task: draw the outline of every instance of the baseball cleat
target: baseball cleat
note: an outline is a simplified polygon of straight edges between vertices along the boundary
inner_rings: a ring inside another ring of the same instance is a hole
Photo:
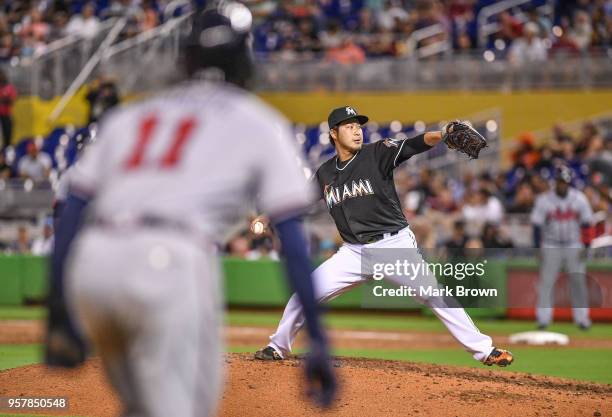
[[[507,350],[495,348],[493,350],[487,358],[483,363],[488,366],[496,365],[497,366],[504,367],[509,365],[513,363],[513,356],[511,352]]]
[[[268,361],[283,360],[283,358],[272,346],[268,346],[258,351],[254,354],[255,359]]]

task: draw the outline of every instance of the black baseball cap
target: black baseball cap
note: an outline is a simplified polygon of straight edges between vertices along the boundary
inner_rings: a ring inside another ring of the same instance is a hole
[[[328,124],[330,129],[331,129],[337,126],[342,122],[349,119],[356,118],[361,125],[367,123],[369,119],[367,116],[359,114],[356,109],[350,106],[342,106],[344,107],[339,107],[332,110],[328,117]]]

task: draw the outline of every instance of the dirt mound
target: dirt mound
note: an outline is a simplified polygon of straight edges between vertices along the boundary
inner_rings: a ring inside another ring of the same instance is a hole
[[[341,384],[341,393],[333,409],[322,415],[337,416],[472,416],[477,415],[500,416],[532,415],[549,416],[587,416],[612,414],[612,386],[512,373],[401,362],[348,358],[338,358],[335,364]],[[314,416],[322,413],[304,401],[302,394],[300,360],[292,360],[271,363],[252,360],[250,355],[232,354],[227,356],[227,384],[219,414],[224,417],[237,416]],[[39,364],[0,372],[0,396],[68,396],[71,410],[54,414],[104,417],[118,415],[119,403],[106,382],[98,359],[91,359],[81,370],[70,372],[51,371]],[[47,411],[39,414],[53,414]]]

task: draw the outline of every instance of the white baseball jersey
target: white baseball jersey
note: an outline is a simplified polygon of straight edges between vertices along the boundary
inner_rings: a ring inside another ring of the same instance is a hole
[[[591,223],[593,214],[589,203],[585,195],[580,191],[574,188],[570,188],[566,197],[562,198],[557,195],[554,190],[549,191],[539,196],[536,200],[534,208],[531,214],[531,223],[542,227],[542,246],[547,247],[579,247],[582,245],[581,240],[581,234],[580,225]]]
[[[71,189],[95,195],[92,210],[94,216],[119,224],[144,216],[152,216],[180,220],[212,240],[219,241],[225,239],[255,201],[260,209],[272,217],[311,204],[315,193],[307,182],[302,168],[303,162],[287,120],[254,96],[229,85],[219,85],[192,81],[147,101],[127,107],[109,116],[101,128],[98,139],[85,153],[71,177]]]

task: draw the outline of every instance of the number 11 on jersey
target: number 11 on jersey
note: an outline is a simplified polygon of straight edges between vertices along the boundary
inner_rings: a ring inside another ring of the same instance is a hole
[[[158,168],[167,169],[174,168],[181,159],[183,149],[190,138],[196,125],[196,119],[191,117],[180,120],[174,132],[170,145],[160,158],[155,164]],[[149,147],[159,123],[159,119],[156,115],[151,115],[142,120],[139,127],[137,140],[128,158],[124,161],[123,166],[126,171],[138,169],[145,165],[150,165],[145,160],[146,151]]]

